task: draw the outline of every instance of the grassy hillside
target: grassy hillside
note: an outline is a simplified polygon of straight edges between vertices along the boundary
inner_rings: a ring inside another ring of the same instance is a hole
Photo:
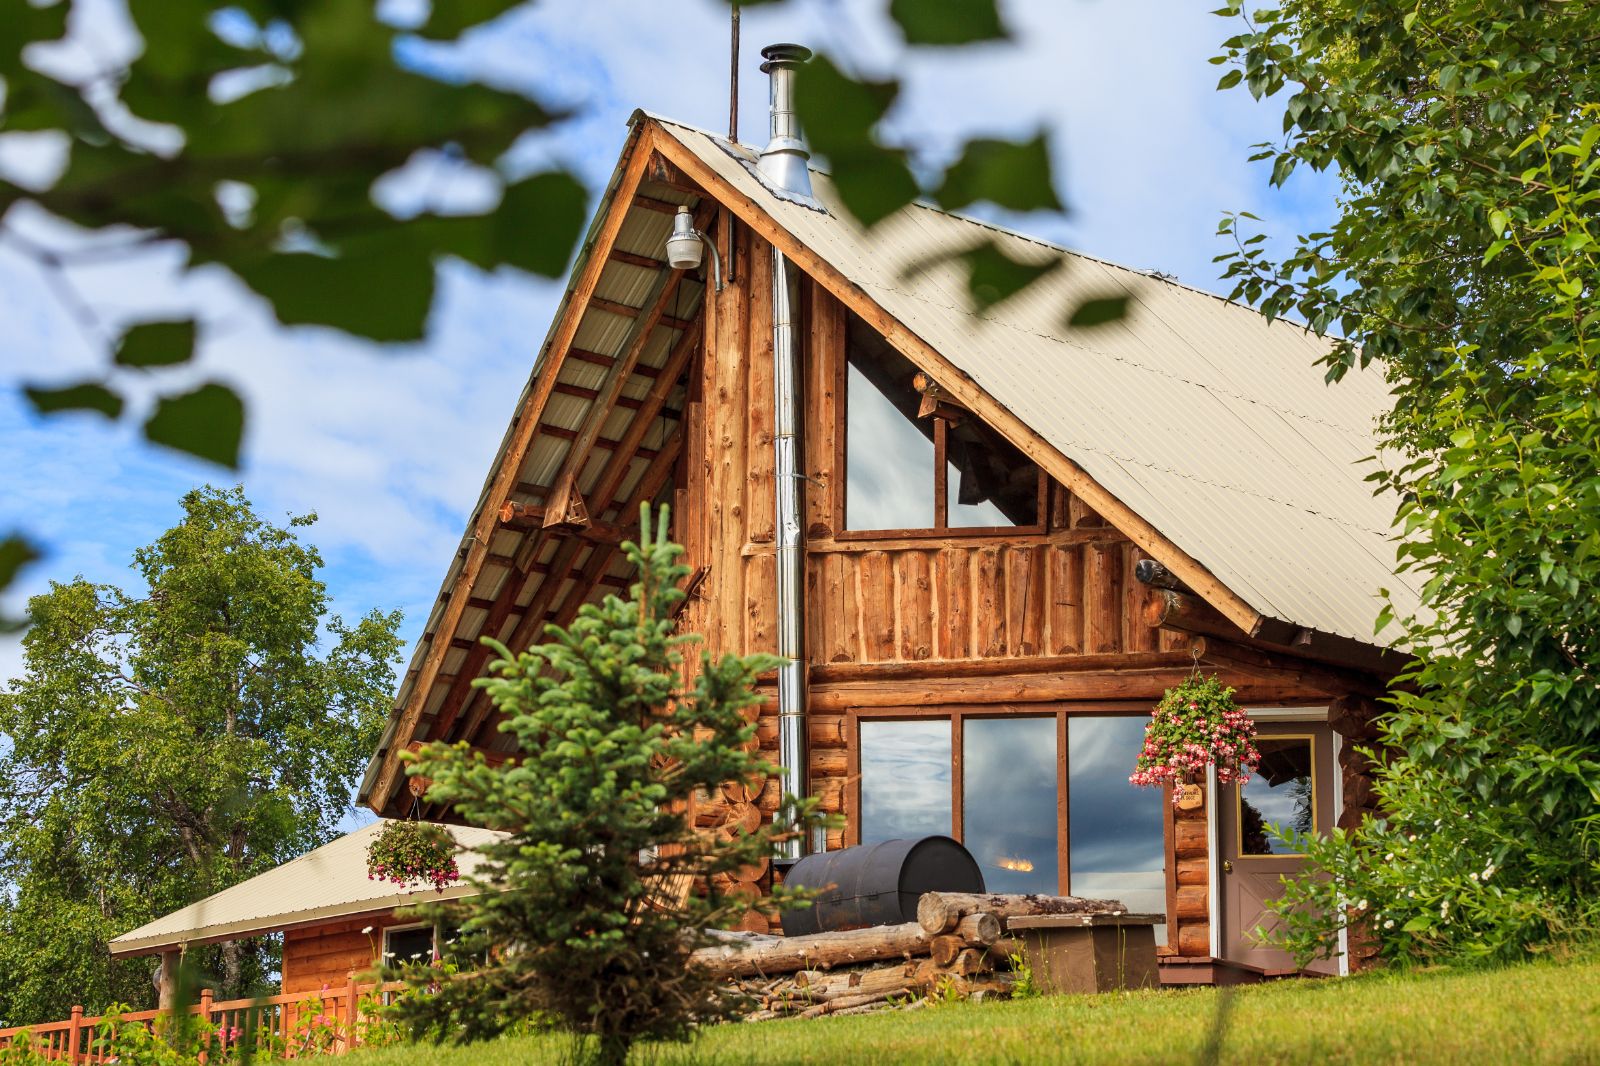
[[[1219,1061],[1257,1066],[1264,1063],[1600,1063],[1600,954],[1573,961],[1535,963],[1506,969],[1365,976],[1346,980],[1300,981],[1238,989],[1231,996]],[[806,1021],[793,1020],[714,1027],[692,1045],[640,1048],[635,1058],[654,1064],[791,1064],[829,1062],[869,1063],[1196,1063],[1212,1034],[1222,993],[1203,989],[1094,996],[1044,998],[993,1004],[943,1004],[912,1012]],[[535,1037],[450,1049],[396,1048],[359,1054],[351,1066],[506,1066],[557,1062],[564,1045],[560,1037]]]

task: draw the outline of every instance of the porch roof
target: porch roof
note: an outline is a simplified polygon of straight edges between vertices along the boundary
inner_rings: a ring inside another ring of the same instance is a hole
[[[394,884],[368,879],[365,848],[385,823],[381,820],[335,840],[293,860],[130,931],[110,941],[112,957],[138,956],[183,946],[237,939],[343,917],[385,912],[412,904],[459,898],[475,894],[476,889],[464,880],[442,891],[397,889]],[[463,879],[477,869],[481,860],[472,847],[503,838],[503,834],[478,828],[454,826],[446,828],[465,850],[457,859]]]

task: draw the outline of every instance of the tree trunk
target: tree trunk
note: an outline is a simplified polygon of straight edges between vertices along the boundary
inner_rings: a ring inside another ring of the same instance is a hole
[[[695,951],[690,960],[718,978],[763,974],[791,973],[803,969],[825,969],[875,960],[926,955],[929,949],[929,939],[916,923],[784,938],[769,942],[758,942],[744,948],[720,945]]]

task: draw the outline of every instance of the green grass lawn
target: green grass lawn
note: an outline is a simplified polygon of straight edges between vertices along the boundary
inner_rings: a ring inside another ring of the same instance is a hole
[[[1220,1060],[1239,1064],[1286,1063],[1600,1063],[1600,956],[1591,953],[1566,963],[1541,962],[1501,969],[1369,975],[1345,980],[1297,981],[1236,989],[1232,994]],[[676,1064],[927,1063],[1191,1063],[1200,1061],[1224,992],[1199,989],[1031,999],[1011,1002],[943,1004],[907,1013],[725,1025],[707,1029],[694,1044],[637,1048],[634,1061],[661,1066]],[[448,1049],[402,1047],[359,1053],[352,1066],[394,1066],[423,1063],[441,1066],[505,1066],[558,1062],[565,1043],[558,1037],[533,1037]]]

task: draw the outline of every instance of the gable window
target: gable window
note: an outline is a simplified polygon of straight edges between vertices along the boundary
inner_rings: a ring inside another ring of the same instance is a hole
[[[843,529],[854,532],[1041,528],[1042,475],[1038,467],[996,432],[941,396],[937,387],[859,318],[850,316],[842,394],[845,486]]]

